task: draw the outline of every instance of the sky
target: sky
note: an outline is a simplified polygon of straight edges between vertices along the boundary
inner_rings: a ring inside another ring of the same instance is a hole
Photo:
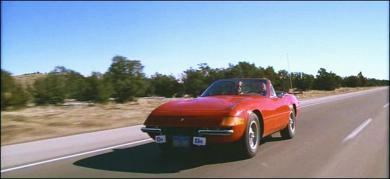
[[[366,78],[389,79],[389,2],[339,2],[335,1],[325,2],[321,1],[313,2],[195,2],[95,2],[11,2],[1,2],[1,67],[15,75],[36,72],[49,72],[56,66],[62,66],[79,72],[87,76],[93,71],[106,72],[116,54],[132,60],[140,60],[144,67],[147,77],[157,72],[178,77],[185,69],[196,68],[199,63],[206,63],[213,68],[226,68],[230,64],[236,64],[240,61],[246,61],[264,67],[273,66],[276,71],[284,69],[294,72],[302,72],[314,75],[322,67],[341,76],[355,75],[361,71]]]

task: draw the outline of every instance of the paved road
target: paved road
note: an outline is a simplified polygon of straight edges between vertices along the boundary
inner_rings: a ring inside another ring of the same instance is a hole
[[[192,153],[182,152],[171,158],[161,157],[157,146],[143,134],[138,131],[141,126],[137,126],[58,138],[1,147],[1,177],[389,177],[388,169],[389,165],[388,143],[389,139],[389,105],[388,88],[378,88],[378,89],[302,101],[302,111],[297,124],[297,133],[294,139],[283,141],[277,133],[263,140],[258,153],[254,158],[245,160],[238,159],[232,151],[214,152],[197,151]]]

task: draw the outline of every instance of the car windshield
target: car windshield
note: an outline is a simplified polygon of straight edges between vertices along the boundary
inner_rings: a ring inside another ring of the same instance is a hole
[[[207,96],[224,95],[257,95],[266,96],[266,80],[256,79],[233,79],[229,80],[220,80],[213,83],[209,86],[201,96],[203,97]]]

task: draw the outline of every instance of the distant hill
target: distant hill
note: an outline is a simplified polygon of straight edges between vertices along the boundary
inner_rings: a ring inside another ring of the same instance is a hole
[[[35,81],[36,80],[40,78],[44,77],[48,74],[47,73],[43,73],[35,72],[37,73],[32,73],[20,75],[17,75],[13,76],[16,82],[17,83],[21,84],[24,88],[27,88],[27,86],[32,86]]]

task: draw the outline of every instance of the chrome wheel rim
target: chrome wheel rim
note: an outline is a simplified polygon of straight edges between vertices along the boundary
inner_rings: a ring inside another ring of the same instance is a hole
[[[293,115],[293,114],[291,111],[289,118],[289,125],[291,132],[294,132],[295,130],[295,121]]]
[[[258,140],[258,127],[256,122],[255,121],[251,121],[249,128],[248,135],[249,133],[249,138],[248,142],[251,149],[253,150],[257,148]]]

